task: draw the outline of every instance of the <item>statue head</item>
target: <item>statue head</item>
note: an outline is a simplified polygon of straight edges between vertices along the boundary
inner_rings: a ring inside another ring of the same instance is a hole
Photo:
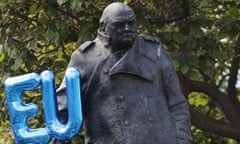
[[[107,6],[104,10],[102,16],[100,20],[100,24],[99,31],[110,37],[110,43],[116,50],[121,49],[126,49],[130,48],[133,44],[135,40],[137,31],[137,27],[135,14],[133,10],[128,6],[124,4],[119,2],[115,2]]]

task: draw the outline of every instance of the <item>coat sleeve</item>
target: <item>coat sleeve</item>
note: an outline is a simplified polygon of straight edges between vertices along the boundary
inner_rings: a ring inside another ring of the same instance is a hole
[[[71,56],[71,58],[67,68],[73,67],[77,68],[80,72],[80,76],[81,76],[80,80],[81,84],[81,88],[78,88],[81,90],[83,106],[84,104],[84,100],[83,95],[85,92],[87,85],[87,75],[89,75],[88,70],[90,67],[90,65],[87,60],[87,55],[81,51],[81,47],[82,49],[81,45],[80,48],[75,51]],[[61,84],[57,90],[57,97],[58,109],[60,113],[59,116],[61,122],[66,123],[67,121],[67,110],[68,112],[67,104],[66,87],[66,83],[64,78],[61,83]],[[86,47],[85,45],[84,48]]]
[[[87,75],[89,75],[89,71],[90,65],[87,60],[87,56],[85,53],[94,43],[90,41],[86,42],[82,45],[75,51],[73,53],[71,56],[71,58],[67,68],[73,67],[78,68],[78,69],[80,72],[80,76],[81,76],[80,80],[81,84],[81,88],[79,88],[81,91],[82,96],[83,108],[84,108],[84,98],[83,94],[86,92],[84,92],[87,86]],[[60,122],[65,123],[67,123],[68,119],[68,110],[69,110],[67,105],[66,86],[65,79],[63,79],[61,83],[61,84],[57,90],[57,101],[59,114],[59,118]],[[57,144],[59,143],[64,144],[68,144],[72,143],[69,141],[65,141],[53,139],[52,142],[53,144]],[[84,113],[84,109],[83,110]]]
[[[57,91],[57,99],[58,109],[60,113],[59,114],[59,118],[61,122],[66,123],[67,121],[67,116],[68,118],[67,111],[68,111],[67,104],[66,88],[66,84],[65,79],[64,77],[59,87],[56,91]],[[80,70],[79,66],[80,64],[76,61],[80,61],[76,58],[81,55],[80,54],[78,51],[75,51],[72,55],[69,63],[67,67],[67,68],[71,67],[75,67],[79,69]],[[83,71],[82,69],[81,71]]]
[[[58,115],[59,121],[65,124],[67,123],[68,119],[68,108],[67,104],[66,87],[65,78],[64,78],[61,83],[58,89],[56,90],[57,92],[56,96],[57,100],[59,114]],[[80,61],[76,58],[81,55],[80,54],[78,51],[75,51],[72,55],[69,63],[67,68],[72,67],[77,67],[79,70],[79,65],[77,61]],[[53,138],[50,143],[51,144],[60,144],[58,143],[65,144],[69,144],[71,143],[71,139],[70,141],[58,140],[54,138]]]
[[[173,65],[170,59],[163,48],[161,46],[161,61],[163,61],[164,65],[162,69],[163,73],[164,92],[167,98],[169,110],[175,123],[177,134],[178,143],[181,144],[191,144],[192,142],[192,138],[190,128],[190,118],[189,107],[188,103],[186,99],[183,95],[180,86],[178,78],[173,66]]]

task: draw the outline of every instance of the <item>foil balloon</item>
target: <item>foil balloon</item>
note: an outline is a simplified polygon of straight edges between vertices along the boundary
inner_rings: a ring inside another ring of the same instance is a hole
[[[69,68],[66,72],[65,77],[67,90],[68,108],[69,109],[68,116],[68,121],[66,124],[62,124],[58,119],[57,114],[57,106],[56,97],[54,76],[51,71],[45,71],[40,74],[35,73],[31,73],[19,76],[13,77],[8,78],[5,82],[6,99],[7,101],[10,117],[12,127],[15,138],[17,144],[24,144],[28,143],[35,144],[46,144],[50,141],[52,137],[62,140],[69,140],[77,134],[79,133],[82,125],[82,111],[80,87],[80,74],[78,70],[74,68]],[[28,118],[36,116],[38,112],[38,108],[36,104],[26,104],[22,99],[22,93],[25,91],[33,90],[40,85],[42,86],[42,96],[44,113],[46,128],[40,128],[32,129],[28,127],[27,122]]]
[[[78,133],[82,123],[81,106],[79,78],[79,74],[77,70],[78,69],[70,68],[68,69],[67,69],[65,78],[66,82],[67,89],[68,109],[69,109],[68,114],[68,120],[67,124],[61,124],[58,119],[57,116],[56,98],[55,93],[55,89],[54,76],[52,72],[48,71],[46,71],[41,74],[42,80],[42,90],[43,102],[44,110],[46,125],[48,129],[49,133],[49,135],[56,137],[58,139],[62,140],[66,140],[70,139]]]
[[[33,104],[25,104],[22,100],[22,92],[28,90],[32,90],[36,88],[40,83],[41,82],[41,78],[38,74],[34,73],[24,75],[10,78],[8,78],[5,82],[6,99],[7,101],[13,132],[16,140],[16,143],[20,144],[31,143],[36,143],[40,142],[43,143],[47,143],[50,139],[50,137],[47,132],[47,129],[42,128],[36,129],[29,129],[27,125],[27,121],[28,117],[33,117],[37,115],[38,109],[37,105]]]

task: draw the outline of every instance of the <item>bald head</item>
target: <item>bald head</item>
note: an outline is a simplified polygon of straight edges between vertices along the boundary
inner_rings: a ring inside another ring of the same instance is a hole
[[[136,23],[136,19],[133,9],[128,6],[124,4],[119,2],[116,2],[109,5],[104,9],[100,22],[99,32],[101,32],[110,37],[110,44],[112,47],[112,51],[117,51],[121,49],[129,49],[133,44],[135,40],[136,36],[137,27]]]
[[[105,28],[108,22],[111,22],[118,18],[132,19],[132,20],[136,21],[136,19],[134,11],[133,12],[132,8],[125,4],[120,2],[116,2],[112,3],[105,8],[100,19],[100,27],[101,31],[105,32]]]

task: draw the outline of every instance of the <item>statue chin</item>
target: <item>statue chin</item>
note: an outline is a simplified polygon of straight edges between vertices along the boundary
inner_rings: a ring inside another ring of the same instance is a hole
[[[118,39],[114,41],[113,40],[112,38],[112,42],[111,40],[113,47],[113,51],[117,51],[121,49],[124,50],[126,50],[132,47],[134,43],[135,39],[135,36],[130,36],[132,37],[127,36],[125,37],[118,37]]]
[[[129,48],[132,47],[134,41],[132,40],[123,40],[125,41],[121,41],[120,46],[121,44],[121,47]]]
[[[123,46],[131,47],[133,45],[135,38],[136,37],[123,37],[125,38],[121,38],[119,41],[119,45],[120,44]]]

